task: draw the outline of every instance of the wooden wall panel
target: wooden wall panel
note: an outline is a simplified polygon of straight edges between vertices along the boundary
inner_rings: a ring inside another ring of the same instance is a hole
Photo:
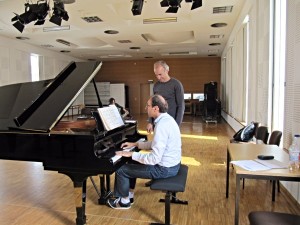
[[[140,113],[140,104],[146,104],[144,103],[140,103],[140,90],[141,84],[146,84],[150,80],[157,81],[153,71],[153,65],[156,59],[148,59],[146,60],[136,60],[103,62],[102,67],[94,79],[98,82],[103,82],[107,81],[113,83],[125,83],[129,89],[129,106],[132,113]],[[176,78],[182,82],[185,92],[204,92],[204,84],[213,81],[218,82],[218,90],[220,86],[221,62],[220,57],[201,57],[203,58],[183,59],[164,59],[170,67],[170,71],[169,72],[170,76]]]

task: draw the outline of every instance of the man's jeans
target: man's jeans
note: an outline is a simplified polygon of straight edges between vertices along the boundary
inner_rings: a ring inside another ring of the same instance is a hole
[[[124,165],[117,170],[115,174],[115,178],[114,195],[117,197],[128,197],[129,193],[129,189],[135,187],[132,187],[132,183],[135,183],[136,178],[149,179],[155,179],[171,177],[177,175],[178,171],[180,167],[180,163],[175,166],[171,167],[164,167],[157,165],[132,164],[129,163]]]

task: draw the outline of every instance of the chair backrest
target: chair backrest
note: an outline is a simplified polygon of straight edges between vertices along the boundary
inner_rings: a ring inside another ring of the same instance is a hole
[[[268,144],[272,145],[276,145],[279,146],[281,141],[282,133],[281,131],[276,131],[276,130],[272,132],[269,140]]]
[[[257,130],[260,124],[259,122],[253,122],[254,126],[255,126],[254,131],[254,135],[256,138],[257,134]]]
[[[257,132],[255,138],[262,141],[266,144],[267,144],[269,134],[268,132],[268,128],[264,126],[260,126],[257,128]]]

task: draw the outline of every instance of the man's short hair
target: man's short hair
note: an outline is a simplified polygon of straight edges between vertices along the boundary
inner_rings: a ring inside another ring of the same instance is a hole
[[[112,103],[116,100],[114,98],[110,98],[109,100],[109,104],[114,104]]]
[[[156,94],[151,97],[151,101],[152,107],[157,106],[158,106],[160,114],[161,113],[166,113],[168,109],[168,105],[167,101],[160,95]]]
[[[154,63],[155,66],[158,65],[162,66],[166,71],[169,71],[169,67],[167,63],[165,61],[161,60],[158,61]]]

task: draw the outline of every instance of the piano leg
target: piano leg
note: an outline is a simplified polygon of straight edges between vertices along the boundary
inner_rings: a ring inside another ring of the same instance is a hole
[[[86,183],[87,175],[85,174],[77,174],[65,172],[58,172],[64,174],[70,177],[73,182],[74,190],[74,194],[76,210],[76,216],[77,214],[76,221],[76,225],[85,225],[86,223],[86,217],[85,213],[86,203]]]
[[[107,200],[112,194],[111,190],[110,189],[110,175],[106,174],[101,174],[103,175],[99,175],[100,181],[100,192],[101,194],[99,199],[98,200],[98,204],[103,205],[105,205],[107,201]]]
[[[76,225],[82,225],[86,224],[85,205],[86,207],[86,180],[82,181],[84,182],[77,182],[73,181],[74,186],[74,190],[75,202],[77,218],[76,219]]]

